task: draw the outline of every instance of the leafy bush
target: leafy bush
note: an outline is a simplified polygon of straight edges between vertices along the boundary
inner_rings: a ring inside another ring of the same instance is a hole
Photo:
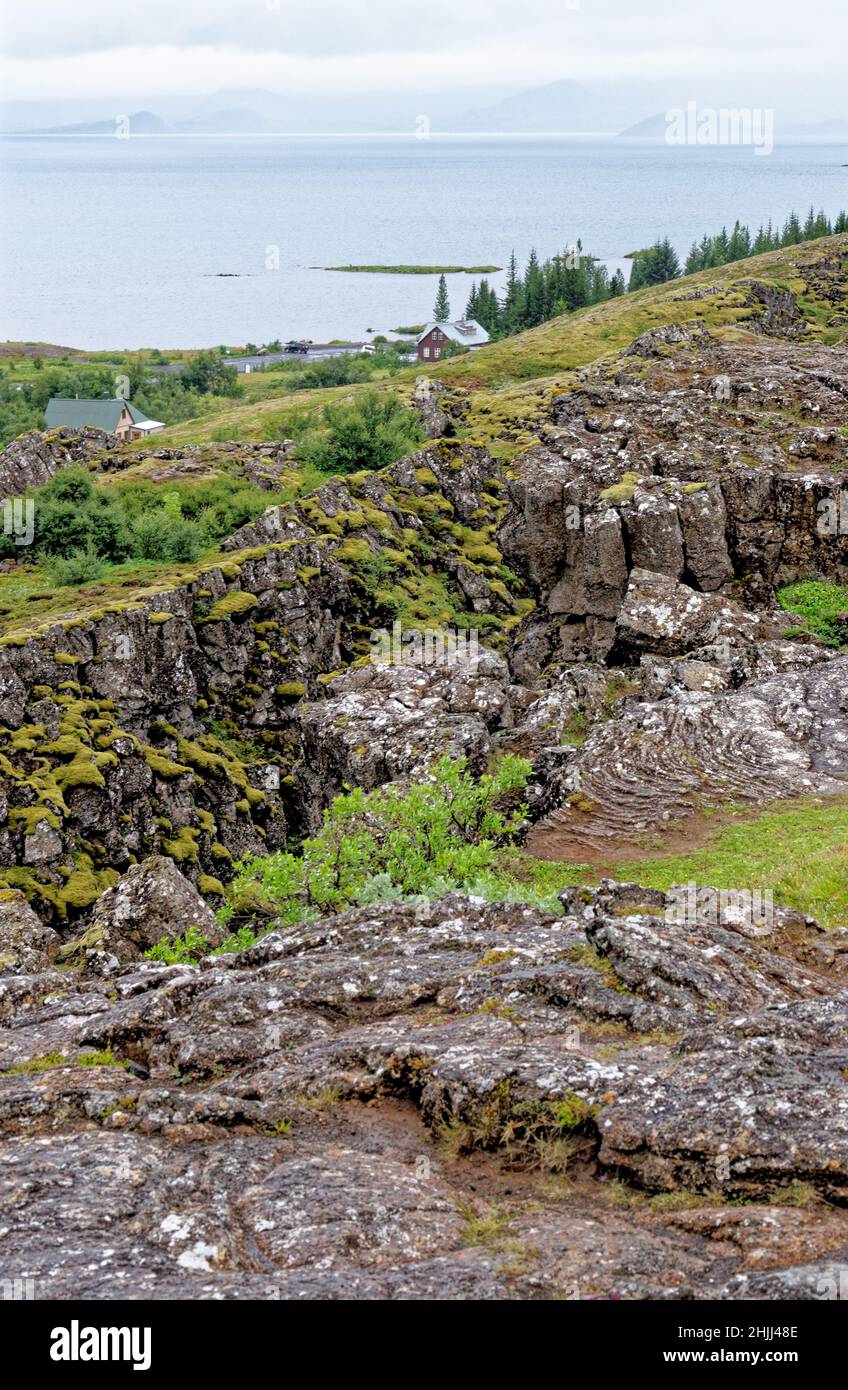
[[[161,937],[157,943],[145,952],[145,958],[153,960],[157,960],[167,964],[187,964],[196,963],[209,954],[218,955],[228,953],[238,953],[247,949],[256,943],[259,938],[250,926],[244,925],[236,932],[231,934],[216,948],[212,949],[206,935],[194,927],[189,927],[184,935],[170,939],[166,936]]]
[[[183,936],[172,939],[164,936],[145,953],[146,958],[169,964],[180,964],[197,962],[210,952],[208,938],[196,927],[189,927]]]
[[[59,556],[51,556],[47,563],[47,571],[50,579],[56,587],[77,586],[100,579],[107,570],[107,564],[90,549],[77,551],[66,558]]]
[[[57,556],[68,558],[82,552],[90,553],[109,562],[122,562],[132,553],[132,541],[126,520],[113,498],[95,488],[88,471],[80,466],[72,465],[62,469],[37,493],[34,511],[34,546],[36,553],[44,557]]]
[[[203,547],[203,533],[198,525],[163,507],[137,518],[132,524],[131,532],[133,556],[137,559],[188,562],[196,558]]]
[[[301,446],[300,455],[307,462],[324,472],[348,473],[366,469],[374,470],[387,466],[415,448],[423,441],[423,435],[418,418],[394,397],[370,390],[350,404],[326,404],[322,416],[327,431],[310,437]]]
[[[79,570],[82,556],[88,557],[90,577],[100,577],[102,565],[95,576],[93,566],[95,559],[111,564],[131,559],[182,563],[193,561],[205,549],[259,515],[276,497],[236,477],[221,477],[202,483],[181,483],[167,490],[146,480],[96,485],[87,469],[76,464],[61,469],[52,480],[35,492],[33,552],[49,566],[54,558],[72,559]],[[13,536],[0,536],[0,558],[23,558]]]
[[[464,759],[440,758],[428,779],[403,791],[391,785],[366,793],[361,788],[335,798],[317,835],[304,841],[299,853],[280,851],[264,857],[249,856],[239,863],[230,891],[230,904],[222,910],[222,920],[229,920],[235,912],[273,916],[288,925],[360,904],[414,897],[432,898],[454,889],[470,889],[495,872],[497,850],[515,840],[527,809],[518,800],[526,787],[531,768],[529,761],[509,754],[499,761],[494,771],[475,781]]]

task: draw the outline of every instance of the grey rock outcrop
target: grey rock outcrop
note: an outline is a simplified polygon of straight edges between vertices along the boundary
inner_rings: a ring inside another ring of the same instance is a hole
[[[0,1198],[6,1275],[33,1277],[41,1298],[179,1297],[736,1298],[804,1297],[826,1266],[848,1255],[848,1105],[843,1074],[848,1038],[847,952],[817,952],[823,933],[801,915],[776,908],[764,935],[700,903],[684,928],[667,919],[669,900],[634,884],[566,893],[564,917],[452,896],[439,903],[363,908],[301,928],[273,932],[241,956],[209,958],[200,966],[127,965],[101,980],[56,973],[6,977],[0,987],[0,1126],[9,1176]],[[684,1210],[649,1202],[682,1186],[688,1191]],[[804,1206],[786,1204],[795,1184],[804,1187]]]

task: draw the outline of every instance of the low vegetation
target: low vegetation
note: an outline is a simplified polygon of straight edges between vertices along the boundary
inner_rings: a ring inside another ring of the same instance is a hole
[[[416,898],[434,898],[452,890],[491,890],[490,878],[499,848],[517,839],[526,811],[520,800],[530,773],[530,763],[511,755],[500,759],[493,772],[475,780],[464,759],[440,758],[428,779],[401,792],[394,784],[365,793],[360,787],[333,800],[318,834],[305,840],[298,852],[282,851],[263,857],[250,856],[239,864],[221,919],[267,917],[291,925],[356,905]]]
[[[784,610],[802,617],[802,626],[789,630],[794,636],[806,632],[818,637],[831,646],[843,646],[848,636],[848,587],[837,583],[821,581],[803,581],[786,586],[780,590],[778,596],[780,605]]]
[[[34,492],[32,555],[45,567],[49,580],[58,587],[100,579],[110,567],[133,560],[189,563],[278,499],[241,479],[224,475],[205,482],[177,483],[167,488],[144,481],[96,481],[86,468],[75,464],[61,469],[47,484]],[[0,536],[0,559],[21,558],[13,534]]]

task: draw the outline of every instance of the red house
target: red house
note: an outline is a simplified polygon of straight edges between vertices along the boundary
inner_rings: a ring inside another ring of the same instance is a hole
[[[444,322],[428,324],[424,331],[417,339],[417,354],[419,361],[436,361],[443,355],[449,342],[474,349],[490,342],[490,335],[476,320],[464,320],[453,323]]]

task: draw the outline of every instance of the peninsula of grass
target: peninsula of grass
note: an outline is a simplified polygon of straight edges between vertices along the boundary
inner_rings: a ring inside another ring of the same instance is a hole
[[[464,274],[487,274],[499,271],[503,268],[496,265],[480,265],[474,266],[452,265],[410,265],[406,264],[390,265],[359,265],[350,264],[322,268],[331,271],[353,273],[372,273],[422,275],[466,273]]]

